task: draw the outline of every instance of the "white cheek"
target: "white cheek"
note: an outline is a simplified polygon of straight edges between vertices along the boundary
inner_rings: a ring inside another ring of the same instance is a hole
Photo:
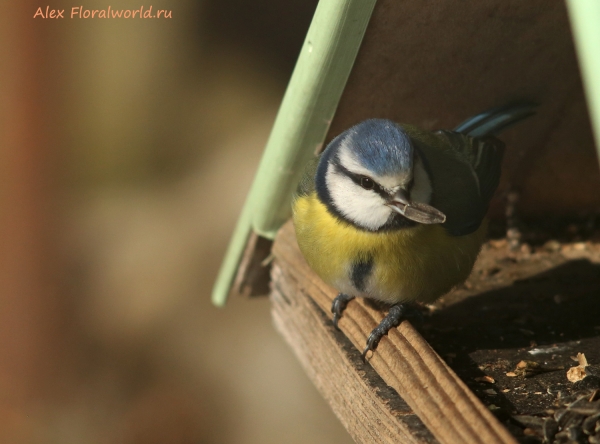
[[[413,172],[414,176],[414,185],[411,190],[411,200],[422,203],[430,203],[432,195],[432,187],[431,182],[421,160],[417,159],[415,163]]]
[[[386,205],[384,200],[379,195],[372,191],[366,190],[354,183],[351,179],[334,171],[331,165],[326,173],[326,180],[328,188],[334,204],[339,211],[347,218],[358,225],[371,230],[375,230],[385,224],[389,218],[392,210]]]

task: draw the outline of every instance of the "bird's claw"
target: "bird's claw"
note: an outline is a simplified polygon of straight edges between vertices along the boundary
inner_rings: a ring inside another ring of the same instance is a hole
[[[366,356],[369,351],[374,351],[377,347],[381,339],[387,332],[381,334],[377,331],[379,326],[372,331],[367,340],[367,344],[365,348],[361,354],[361,359],[366,363]]]
[[[362,360],[366,362],[366,356],[369,351],[374,351],[377,347],[382,337],[388,334],[389,330],[399,325],[403,318],[405,318],[409,307],[403,304],[395,304],[390,307],[388,313],[376,328],[372,330],[367,340],[366,346],[361,355]],[[333,314],[333,324],[335,328],[339,330],[338,323],[342,315],[348,304],[354,297],[340,292],[334,299],[332,303],[331,310]]]
[[[343,293],[339,293],[334,299],[332,304],[331,311],[333,314],[333,324],[336,329],[339,330],[338,323],[342,315],[348,304],[355,296],[350,296]]]
[[[396,304],[391,306],[388,313],[376,328],[372,330],[367,340],[367,344],[361,355],[363,362],[365,362],[367,353],[376,349],[382,337],[388,334],[389,330],[398,326],[404,317],[407,310],[407,306],[402,304]]]

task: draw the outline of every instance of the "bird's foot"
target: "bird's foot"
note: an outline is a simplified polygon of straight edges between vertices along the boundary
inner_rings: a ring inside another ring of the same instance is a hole
[[[333,314],[333,326],[339,331],[338,322],[342,315],[348,304],[355,296],[350,296],[343,293],[339,293],[334,299],[332,304],[331,311]]]
[[[382,337],[388,334],[389,330],[398,326],[405,316],[409,308],[406,304],[393,304],[390,308],[388,313],[376,328],[372,330],[367,340],[367,344],[360,357],[365,361],[367,353],[376,349]]]

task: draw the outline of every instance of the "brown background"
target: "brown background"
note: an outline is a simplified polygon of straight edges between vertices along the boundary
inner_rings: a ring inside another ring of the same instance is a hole
[[[46,3],[12,1],[0,3],[0,260],[0,443],[52,443],[311,443],[352,442],[272,327],[268,300],[232,300],[224,311],[210,304],[210,291],[226,245],[243,202],[316,3],[312,1],[155,1],[123,0],[117,7],[172,9],[172,20],[33,20],[36,9]],[[65,0],[50,3],[50,8],[103,8],[118,3],[100,0],[72,3]]]

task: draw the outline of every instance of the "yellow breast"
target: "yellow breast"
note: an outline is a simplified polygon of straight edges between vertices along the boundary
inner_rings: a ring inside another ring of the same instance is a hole
[[[449,291],[453,287],[463,282],[469,276],[484,239],[487,224],[483,223],[477,231],[465,236],[450,236],[441,225],[423,225],[387,232],[371,232],[360,230],[330,214],[325,205],[313,193],[296,199],[293,206],[295,227],[299,246],[311,268],[326,282],[341,292],[356,296],[370,297],[392,303],[418,300],[424,302],[432,301]],[[359,291],[353,286],[351,278],[352,264],[370,259],[374,262],[364,291]]]

